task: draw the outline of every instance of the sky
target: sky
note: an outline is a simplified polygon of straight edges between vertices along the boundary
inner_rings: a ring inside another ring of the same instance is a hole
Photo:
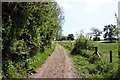
[[[99,30],[103,31],[104,26],[109,24],[113,24],[116,25],[117,23],[116,24],[116,19],[114,15],[114,13],[117,13],[118,15],[118,3],[120,0],[56,0],[60,6],[63,10],[65,18],[65,21],[63,25],[62,24],[63,34],[64,35],[66,36],[71,33],[75,35],[82,30],[84,31],[84,34],[91,32],[91,28],[94,27],[98,28]],[[102,35],[101,38],[103,37]]]

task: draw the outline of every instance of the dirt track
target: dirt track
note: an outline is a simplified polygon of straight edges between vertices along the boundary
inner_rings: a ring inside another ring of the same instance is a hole
[[[46,64],[41,65],[43,66],[36,71],[38,72],[30,76],[32,78],[77,78],[78,76],[78,75],[75,70],[72,62],[70,58],[68,53],[67,52],[62,46],[58,44],[56,47],[56,48],[53,54],[49,57],[48,58],[45,63]]]

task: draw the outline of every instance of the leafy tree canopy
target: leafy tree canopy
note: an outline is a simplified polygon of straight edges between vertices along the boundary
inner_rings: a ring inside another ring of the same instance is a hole
[[[117,32],[117,28],[116,25],[111,24],[104,26],[104,27],[103,31],[105,32],[104,37],[105,39],[109,39],[110,41],[114,40],[112,39],[115,38]]]
[[[68,40],[74,40],[74,35],[72,34],[68,34],[67,39]]]

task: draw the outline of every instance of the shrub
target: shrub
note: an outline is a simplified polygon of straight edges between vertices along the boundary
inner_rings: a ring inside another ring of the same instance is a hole
[[[100,73],[106,73],[110,71],[113,67],[114,66],[106,61],[103,61],[101,60],[96,63],[96,68],[99,72]]]
[[[86,67],[90,75],[91,74],[97,74],[98,71],[96,70],[96,66],[92,65],[90,65]]]
[[[93,45],[94,45],[93,41],[89,40],[82,36],[80,36],[75,42],[74,48],[73,49],[71,53],[72,54],[82,54],[82,50],[85,50],[83,49],[87,50],[91,50]]]
[[[95,63],[97,61],[101,59],[97,56],[95,55],[91,56],[88,60],[91,64]]]
[[[7,78],[13,78],[17,77],[15,78],[21,77],[21,75],[17,73],[15,72],[17,72],[16,68],[11,60],[8,61],[7,60],[4,66],[5,71],[4,69],[5,73],[4,71],[5,74],[3,74],[4,76],[2,77]]]

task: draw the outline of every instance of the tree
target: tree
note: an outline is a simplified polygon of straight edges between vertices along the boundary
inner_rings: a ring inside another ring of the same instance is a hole
[[[74,35],[72,34],[68,34],[67,39],[68,40],[74,40]]]
[[[2,45],[2,50],[3,72],[4,76],[9,77],[7,70],[9,70],[9,65],[11,66],[13,65],[14,67],[17,62],[25,63],[24,62],[28,63],[31,62],[26,60],[36,55],[44,52],[46,48],[50,48],[52,41],[57,34],[58,31],[62,29],[61,24],[62,26],[63,20],[64,18],[62,9],[59,6],[57,2],[54,2],[42,1],[40,2],[3,2],[2,5],[2,35],[3,43],[2,41],[3,47]],[[6,62],[9,61],[9,60],[16,63],[11,65]],[[25,65],[20,66],[23,67],[27,68],[25,66]],[[17,72],[19,72],[18,70]]]
[[[66,36],[62,35],[61,37],[61,41],[64,40],[68,39],[67,38]]]
[[[62,33],[63,30],[61,29],[57,31],[56,40],[59,41],[60,41],[63,34]]]
[[[103,32],[98,29],[93,27],[91,29],[92,31],[93,37],[94,35],[93,40],[96,41],[100,41],[100,38],[99,37],[102,33]]]
[[[110,24],[105,26],[104,27],[104,31],[103,29],[104,33],[105,31],[104,38],[110,40],[111,43],[114,38],[115,38],[117,29],[116,25]]]
[[[93,34],[91,33],[93,32],[90,32],[86,33],[86,38],[90,39],[91,40]]]

